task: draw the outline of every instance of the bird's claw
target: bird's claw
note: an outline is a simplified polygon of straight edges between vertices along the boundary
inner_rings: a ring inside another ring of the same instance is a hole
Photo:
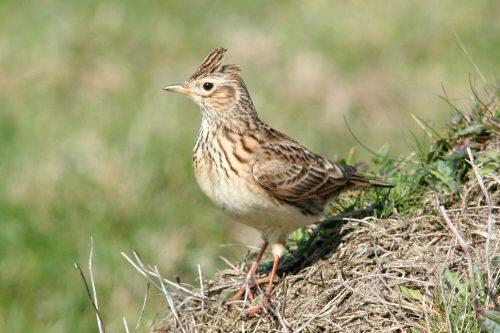
[[[253,291],[251,290],[260,285],[269,283],[271,277],[267,276],[259,279],[255,279],[255,276],[249,276],[245,281],[236,294],[228,299],[227,302],[238,301],[242,299],[247,293],[249,301],[252,301],[255,297]]]

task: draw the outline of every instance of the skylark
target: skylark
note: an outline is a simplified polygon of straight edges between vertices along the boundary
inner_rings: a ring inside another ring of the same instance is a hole
[[[268,304],[279,261],[285,252],[285,240],[290,232],[318,221],[331,201],[344,191],[355,186],[373,186],[388,187],[392,185],[367,180],[357,173],[354,167],[336,164],[309,150],[288,136],[274,129],[259,119],[251,98],[236,65],[221,65],[226,48],[218,48],[211,52],[195,72],[184,82],[167,86],[163,90],[181,93],[191,98],[201,111],[201,124],[193,153],[193,166],[197,181],[202,190],[213,202],[236,220],[262,231],[263,244],[249,271],[246,282],[232,300],[240,299],[247,292],[252,300],[251,287],[258,283],[268,282],[263,303],[251,309],[249,315],[257,314]],[[269,243],[274,257],[273,269],[267,278],[255,282],[255,272]]]

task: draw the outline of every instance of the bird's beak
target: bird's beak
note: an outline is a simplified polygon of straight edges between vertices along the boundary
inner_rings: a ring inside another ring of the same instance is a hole
[[[181,84],[171,84],[173,85],[169,85],[163,88],[165,91],[176,92],[181,93],[185,95],[189,95],[191,92],[191,90],[186,88]]]

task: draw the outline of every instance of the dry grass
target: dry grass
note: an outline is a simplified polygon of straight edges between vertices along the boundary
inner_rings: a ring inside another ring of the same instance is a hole
[[[187,295],[178,294],[178,310],[180,321],[190,332],[231,331],[252,332],[321,332],[327,330],[333,332],[407,331],[411,328],[417,328],[423,331],[448,331],[447,322],[440,319],[442,307],[452,308],[450,295],[443,292],[447,287],[443,286],[443,273],[448,270],[464,275],[467,267],[463,253],[455,248],[453,237],[443,224],[442,218],[435,216],[424,216],[410,220],[368,218],[361,220],[350,220],[339,230],[329,235],[325,235],[323,247],[335,248],[339,235],[344,235],[336,250],[326,258],[319,258],[296,274],[282,275],[273,295],[274,302],[271,314],[246,321],[242,315],[246,307],[244,302],[222,305],[221,290],[236,290],[245,277],[244,266],[221,271],[209,283],[203,309],[201,300]],[[454,221],[473,243],[476,267],[486,269],[483,255],[486,229],[485,220],[487,207],[483,206],[466,206],[447,211]],[[152,330],[156,332],[176,332],[180,324],[169,315]],[[498,248],[498,227],[493,241]],[[493,274],[498,277],[498,266]],[[436,294],[439,298],[436,305]]]

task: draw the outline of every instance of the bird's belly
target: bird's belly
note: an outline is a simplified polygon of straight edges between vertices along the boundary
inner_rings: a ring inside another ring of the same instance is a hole
[[[214,173],[209,170],[195,170],[197,181],[202,190],[214,203],[237,221],[246,224],[259,230],[267,237],[274,239],[279,238],[300,227],[305,226],[317,221],[317,217],[303,215],[300,210],[292,206],[281,203],[270,195],[255,182],[252,175],[241,174],[238,176],[228,177],[224,174],[220,174]]]

